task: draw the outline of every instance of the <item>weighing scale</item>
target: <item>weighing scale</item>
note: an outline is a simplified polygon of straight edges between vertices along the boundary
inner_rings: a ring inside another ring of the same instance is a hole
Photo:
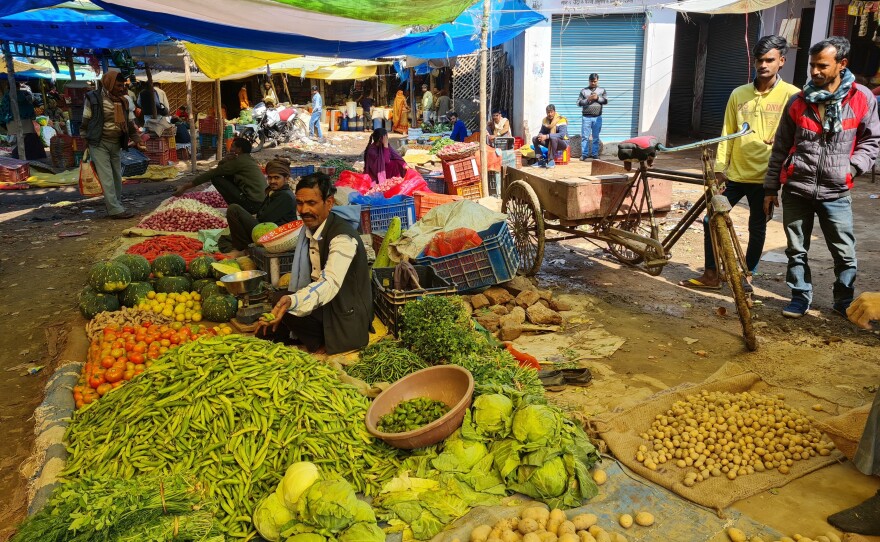
[[[267,302],[269,295],[269,286],[266,281],[267,273],[258,270],[243,271],[223,276],[220,280],[230,294],[241,300],[241,305],[235,317],[231,320],[231,324],[242,332],[253,332],[257,326],[257,322],[262,314],[272,311],[272,306]]]

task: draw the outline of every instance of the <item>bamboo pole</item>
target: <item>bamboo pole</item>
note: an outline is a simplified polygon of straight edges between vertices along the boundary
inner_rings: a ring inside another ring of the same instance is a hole
[[[73,53],[72,48],[66,48],[66,59],[68,66],[70,77],[70,81],[76,81],[75,67],[73,57]]]
[[[20,160],[27,160],[26,155],[23,126],[21,122],[21,118],[18,101],[18,91],[15,76],[15,70],[13,60],[8,43],[4,41],[2,47],[7,69],[7,76],[9,87],[10,106],[16,128],[16,143],[18,151],[18,156]]]
[[[410,96],[411,122],[411,127],[415,128],[420,125],[417,120],[417,115],[416,100],[415,96],[416,92],[415,79],[415,73],[414,68],[410,68],[410,79],[409,77],[410,85]]]
[[[216,159],[218,162],[222,159],[223,153],[223,134],[225,126],[225,120],[222,115],[221,94],[221,90],[220,79],[215,79],[215,104],[216,116],[218,123]]]
[[[287,101],[293,104],[293,100],[289,90],[288,83],[288,74],[283,72],[281,76],[284,90],[287,97]]]
[[[190,149],[191,172],[195,173],[197,168],[196,145],[197,140],[195,123],[197,118],[193,105],[193,92],[190,61],[191,61],[189,52],[184,47],[184,54],[183,58],[186,88],[186,93],[187,107],[189,114]]]
[[[483,18],[481,27],[480,52],[480,120],[479,124],[480,134],[480,140],[479,140],[481,187],[483,196],[489,196],[488,185],[488,161],[487,146],[486,142],[487,138],[487,105],[488,53],[487,48],[489,19],[490,13],[490,0],[483,0]]]

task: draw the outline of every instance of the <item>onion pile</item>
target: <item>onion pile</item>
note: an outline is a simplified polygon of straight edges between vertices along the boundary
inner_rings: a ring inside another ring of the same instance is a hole
[[[400,184],[405,180],[401,177],[391,177],[369,189],[364,195],[369,195],[379,193],[383,194],[388,191]]]
[[[174,199],[188,199],[195,200],[214,208],[227,208],[228,204],[227,203],[217,190],[204,190],[206,191],[194,192],[190,192],[183,195],[178,198],[171,198]]]
[[[199,211],[194,212],[176,208],[158,211],[144,218],[137,227],[161,231],[175,231],[194,232],[206,229],[222,229],[228,226],[227,221],[223,218]]]

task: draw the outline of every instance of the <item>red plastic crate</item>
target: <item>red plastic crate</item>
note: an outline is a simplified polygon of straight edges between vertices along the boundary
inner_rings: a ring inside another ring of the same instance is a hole
[[[483,197],[482,190],[481,181],[477,179],[477,181],[467,185],[455,187],[455,190],[457,195],[464,199],[468,199],[474,201],[478,200]]]
[[[173,137],[165,137],[155,136],[145,141],[147,152],[154,153],[159,153],[174,149],[175,145],[173,141]]]
[[[220,134],[220,126],[219,119],[212,117],[206,117],[206,118],[199,120],[199,130],[200,134]]]
[[[469,184],[476,180],[480,180],[480,171],[475,158],[467,158],[465,159],[442,163],[444,177],[447,187],[447,193],[451,194],[455,193],[454,187]]]
[[[523,138],[519,137],[514,137],[514,150],[518,150],[519,149],[523,146],[524,142]]]
[[[418,191],[413,194],[415,204],[417,220],[420,220],[430,209],[446,203],[463,199],[460,195],[449,195]]]
[[[149,150],[143,154],[145,154],[149,160],[149,163],[153,165],[161,165],[163,166],[168,165],[168,161],[172,161],[171,150],[166,150],[162,152],[150,152]]]
[[[570,154],[570,150],[571,149],[567,148],[562,151],[557,151],[554,161],[556,165],[565,165],[569,164]]]
[[[10,183],[25,182],[30,176],[29,163],[26,161],[5,157],[0,159],[0,181]]]
[[[371,234],[370,213],[368,206],[361,206],[361,229],[363,234],[367,235]]]

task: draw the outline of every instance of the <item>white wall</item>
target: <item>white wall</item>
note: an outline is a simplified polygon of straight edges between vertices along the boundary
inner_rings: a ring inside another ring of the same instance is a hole
[[[550,101],[551,24],[548,17],[547,21],[534,26],[525,31],[521,36],[521,54],[514,66],[515,89],[519,89],[521,97],[518,102],[516,91],[514,97],[513,129],[516,136],[533,137],[540,130],[541,121],[545,115],[545,108]]]
[[[640,116],[638,124],[639,134],[654,135],[665,143],[667,132],[670,91],[672,76],[672,66],[675,43],[676,14],[674,10],[665,9],[652,11],[647,14],[645,36],[640,107]]]

